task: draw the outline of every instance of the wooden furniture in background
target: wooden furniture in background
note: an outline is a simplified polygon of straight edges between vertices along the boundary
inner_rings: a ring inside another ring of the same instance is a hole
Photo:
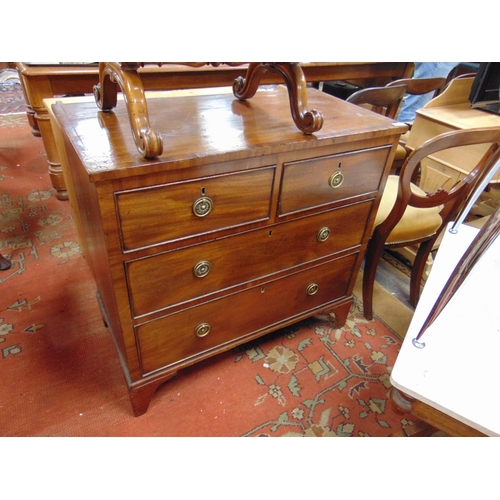
[[[51,181],[58,198],[64,200],[68,198],[60,161],[52,130],[48,112],[43,103],[43,99],[69,95],[92,94],[95,85],[99,84],[99,74],[98,63],[84,64],[61,63],[47,64],[36,64],[24,62],[16,63],[24,90],[28,111],[28,117],[35,135],[41,135],[47,156]],[[231,87],[236,78],[245,76],[247,66],[236,67],[226,66],[193,68],[180,65],[168,65],[160,68],[156,67],[139,68],[139,72],[145,90],[168,90],[201,88],[225,86]],[[306,63],[300,64],[307,82],[318,82],[337,79],[358,81],[370,86],[383,85],[394,79],[411,76],[414,64],[405,62],[326,62],[324,63]],[[269,73],[262,80],[263,84],[283,83],[280,75]]]
[[[405,94],[407,93],[407,87],[403,84],[394,85],[391,88],[389,83],[386,87],[370,87],[356,92],[348,97],[346,101],[367,107],[373,111],[384,115],[391,118],[395,118],[399,110]],[[401,166],[407,155],[407,151],[401,143],[401,139],[398,145],[391,168],[391,174],[396,172],[397,168]],[[408,132],[402,135],[403,138]]]
[[[250,101],[239,101],[229,94],[158,98],[150,105],[150,115],[168,145],[160,158],[150,161],[139,155],[129,129],[128,115],[125,103],[119,101],[113,113],[101,113],[94,103],[53,103],[51,113],[61,150],[70,199],[75,212],[82,249],[94,276],[103,313],[116,342],[128,384],[134,415],[144,414],[157,387],[189,365],[320,312],[334,311],[339,328],[344,324],[352,302],[353,289],[395,148],[405,126],[310,88],[307,99],[312,107],[323,110],[324,127],[312,136],[298,131],[290,116],[287,90],[260,90]]]
[[[442,94],[430,101],[418,111],[407,141],[407,147],[414,149],[427,140],[445,132],[456,130],[466,130],[472,128],[500,127],[500,116],[476,109],[471,108],[468,98],[474,78],[457,78],[452,81]],[[455,151],[451,150],[435,154],[422,164],[421,181],[421,188],[430,192],[434,191],[440,187],[448,189],[471,171],[488,148],[487,144],[468,146]],[[492,181],[492,183],[500,183],[500,172]]]
[[[411,151],[427,140],[448,131],[476,128],[496,127],[500,126],[500,117],[491,113],[471,108],[468,98],[474,78],[463,75],[452,80],[440,94],[418,110],[405,146]],[[419,186],[426,192],[433,192],[440,188],[449,189],[457,182],[462,179],[471,171],[488,148],[485,143],[437,153],[423,160],[421,166]],[[500,173],[493,178],[487,191],[485,191],[471,213],[476,216],[487,216],[492,214],[500,202]],[[413,264],[416,254],[416,248],[408,246],[396,251]],[[432,265],[432,257],[428,258],[425,274],[427,274]],[[440,238],[438,238],[433,250],[438,249]]]
[[[372,303],[374,282],[379,261],[383,250],[411,245],[418,245],[418,250],[412,267],[410,285],[410,303],[415,307],[419,299],[424,267],[438,237],[449,222],[457,216],[462,205],[466,202],[482,179],[486,177],[500,159],[500,127],[491,129],[474,129],[454,131],[442,134],[423,144],[412,152],[403,166],[400,175],[390,175],[375,220],[373,234],[368,244],[363,277],[363,304],[364,314],[367,319],[372,319],[373,315]],[[472,144],[485,144],[489,147],[474,169],[458,183],[449,190],[439,189],[428,194],[412,182],[422,159],[451,148],[461,148]]]
[[[391,87],[401,85],[406,85],[406,93],[412,95],[421,95],[434,92],[433,97],[436,97],[443,89],[446,83],[446,78],[437,77],[435,78],[405,78],[396,80],[387,84],[387,87]]]
[[[437,78],[407,78],[396,80],[387,84],[387,87],[402,85],[406,85],[406,95],[422,95],[430,92],[434,92],[434,97],[438,95],[443,89],[446,83],[446,78],[435,77]],[[408,152],[406,148],[406,142],[410,132],[410,130],[402,136],[395,158],[392,168],[392,173],[398,173],[408,155]],[[411,130],[412,123],[407,123]]]
[[[406,85],[398,85],[391,87],[377,87],[362,89],[349,96],[346,100],[348,102],[359,105],[368,105],[373,112],[381,114],[390,118],[394,118],[399,108],[401,102],[406,92]]]

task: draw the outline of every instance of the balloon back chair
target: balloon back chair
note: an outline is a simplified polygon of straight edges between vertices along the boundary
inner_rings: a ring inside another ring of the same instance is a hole
[[[393,81],[386,85],[386,87],[392,87],[402,85],[406,85],[406,94],[415,95],[422,95],[430,92],[434,92],[433,98],[442,92],[446,84],[446,78],[435,77],[433,78],[406,78]]]
[[[426,261],[439,235],[449,222],[453,220],[474,189],[488,174],[500,159],[500,127],[462,130],[444,133],[425,142],[412,152],[403,164],[400,175],[389,175],[375,219],[373,232],[368,244],[365,259],[363,282],[363,300],[364,316],[368,319],[373,319],[372,298],[377,267],[383,250],[389,248],[402,247],[415,244],[419,245],[416,257],[412,267],[410,283],[410,302],[414,307],[419,300],[421,281]],[[432,193],[426,193],[412,182],[419,167],[421,160],[442,150],[457,147],[483,143],[490,145],[485,154],[474,168],[448,191],[441,188]]]
[[[406,93],[406,85],[399,84],[391,87],[387,86],[383,87],[373,87],[360,90],[351,95],[346,101],[359,105],[368,105],[369,109],[375,112],[394,119],[398,112],[403,98]],[[393,166],[391,169],[391,173],[401,166],[407,155],[406,149],[403,144],[398,144],[393,161]]]
[[[385,87],[392,87],[402,85],[406,85],[406,95],[421,95],[434,92],[432,98],[433,98],[440,94],[445,87],[447,82],[446,78],[440,77],[434,77],[432,78],[409,78],[399,79],[389,83]],[[407,123],[410,129],[406,133],[401,136],[400,143],[396,151],[391,172],[395,172],[399,170],[408,155],[405,145],[411,130],[412,123]]]
[[[406,92],[406,85],[398,85],[391,87],[370,87],[358,91],[349,96],[346,100],[348,102],[359,105],[369,105],[371,110],[377,113],[382,114],[390,118],[394,118],[396,115],[403,98]]]

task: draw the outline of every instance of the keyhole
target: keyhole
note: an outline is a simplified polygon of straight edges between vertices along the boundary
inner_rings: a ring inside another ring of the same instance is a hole
[[[205,196],[206,192],[204,185],[201,189],[201,195],[204,196]]]

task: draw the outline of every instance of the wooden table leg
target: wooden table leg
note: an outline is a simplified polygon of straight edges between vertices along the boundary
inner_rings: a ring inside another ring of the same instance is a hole
[[[29,97],[25,89],[25,85],[22,78],[22,75],[20,75],[20,80],[26,107],[27,118],[32,130],[32,134],[37,137],[41,136],[36,118],[35,117],[35,112],[33,109],[29,100]]]
[[[49,175],[52,185],[56,192],[56,197],[60,200],[68,200],[68,195],[64,178],[62,167],[59,156],[48,112],[45,107],[35,109],[35,117],[45,149],[47,157]]]
[[[31,126],[33,135],[37,136],[41,136],[47,157],[49,177],[56,192],[56,197],[61,200],[68,200],[68,196],[62,168],[48,112],[43,102],[44,98],[53,97],[52,87],[48,78],[38,80],[36,85],[31,85],[25,80],[23,75],[20,72],[20,79],[27,106],[27,110],[28,120]]]
[[[390,395],[390,399],[395,409],[401,412],[410,413],[433,428],[443,432],[448,436],[459,437],[484,437],[485,435],[479,431],[432,407],[416,399],[412,398],[393,387]]]

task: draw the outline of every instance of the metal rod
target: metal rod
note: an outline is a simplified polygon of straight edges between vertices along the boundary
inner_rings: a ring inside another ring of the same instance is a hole
[[[500,206],[484,226],[480,230],[471,244],[453,271],[421,328],[418,334],[412,342],[415,347],[419,348],[423,348],[426,344],[419,341],[425,331],[429,328],[439,315],[465,280],[473,268],[495,240],[500,233]]]

